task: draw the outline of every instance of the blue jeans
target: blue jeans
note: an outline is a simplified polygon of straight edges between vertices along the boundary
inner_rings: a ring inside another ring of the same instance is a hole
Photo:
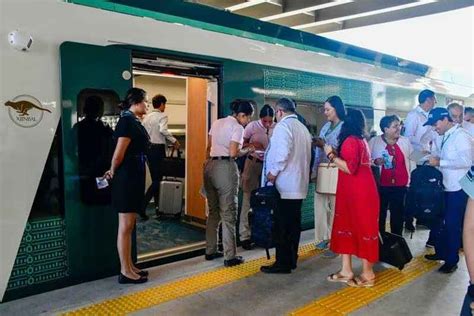
[[[454,265],[458,263],[459,259],[458,253],[461,246],[463,220],[467,201],[467,194],[462,190],[452,192],[445,192],[445,207],[442,220],[432,226],[432,234],[434,238],[436,253],[440,259],[444,260],[447,265]]]
[[[460,316],[471,316],[473,315],[472,310],[470,307],[470,305],[473,301],[469,295],[467,294],[466,294],[463,305],[461,311]]]

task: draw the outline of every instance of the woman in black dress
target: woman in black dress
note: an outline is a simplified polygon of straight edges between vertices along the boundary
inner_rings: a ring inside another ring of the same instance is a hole
[[[110,170],[106,172],[105,177],[112,180],[112,207],[119,212],[119,223],[117,241],[117,247],[120,259],[121,269],[118,281],[122,283],[143,283],[147,281],[148,271],[141,271],[133,265],[131,254],[131,235],[136,223],[137,213],[143,203],[145,187],[145,152],[149,144],[149,136],[138,117],[146,113],[147,103],[147,96],[144,90],[136,88],[131,88],[122,104],[123,109],[114,134],[117,143],[112,160]]]

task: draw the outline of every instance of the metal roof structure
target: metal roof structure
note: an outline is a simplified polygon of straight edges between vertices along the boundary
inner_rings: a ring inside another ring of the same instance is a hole
[[[453,10],[473,5],[473,0],[349,0],[185,0],[188,2],[211,6],[237,14],[288,27],[310,33],[317,34],[370,25],[395,21]]]

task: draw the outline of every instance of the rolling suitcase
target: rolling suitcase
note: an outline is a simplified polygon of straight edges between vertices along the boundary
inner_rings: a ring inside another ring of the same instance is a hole
[[[251,239],[257,246],[265,248],[267,257],[267,259],[270,259],[269,248],[274,247],[273,224],[273,214],[274,210],[277,206],[277,203],[280,197],[280,194],[274,186],[265,186],[252,191],[250,203],[252,209],[251,234]]]
[[[402,270],[406,264],[410,262],[413,258],[410,250],[405,240],[402,236],[386,232],[379,235],[379,259],[380,261],[396,267],[400,270]]]
[[[160,183],[159,205],[158,214],[156,215],[172,215],[176,217],[180,217],[182,209],[183,201],[183,183],[179,180],[164,178]]]

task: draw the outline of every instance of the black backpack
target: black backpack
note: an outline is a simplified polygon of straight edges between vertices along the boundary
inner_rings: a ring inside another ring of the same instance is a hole
[[[439,170],[432,166],[422,165],[413,170],[411,174],[411,180],[406,199],[406,213],[412,215],[420,221],[431,225],[434,221],[439,220],[442,216],[444,208],[444,195],[443,178],[442,174]]]

